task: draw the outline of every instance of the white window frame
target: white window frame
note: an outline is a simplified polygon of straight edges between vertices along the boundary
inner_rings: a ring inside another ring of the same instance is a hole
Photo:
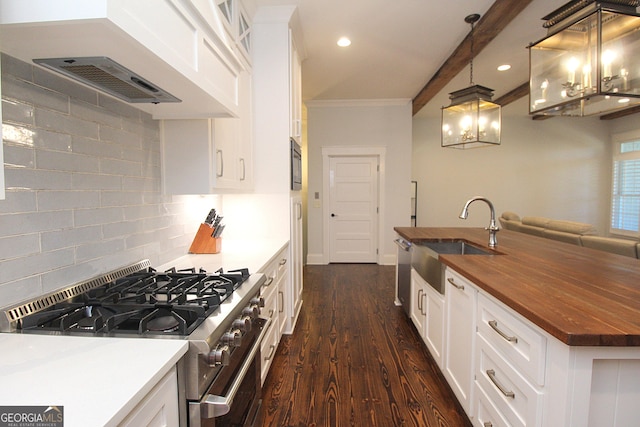
[[[621,153],[621,147],[623,143],[638,141],[640,141],[640,130],[627,132],[613,135],[612,140],[613,144],[612,165],[612,178],[610,190],[611,194],[609,214],[609,230],[611,234],[632,237],[636,238],[640,237],[640,231],[635,231],[619,229],[613,227],[613,217],[614,199],[615,173],[615,163],[619,161],[630,160],[640,160],[640,151],[636,151],[628,153]]]

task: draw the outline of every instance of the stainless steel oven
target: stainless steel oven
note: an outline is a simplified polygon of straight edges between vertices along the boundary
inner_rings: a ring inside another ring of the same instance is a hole
[[[268,320],[260,318],[252,327],[250,332],[244,335],[238,347],[232,351],[237,354],[230,363],[221,370],[217,374],[203,398],[199,401],[189,402],[189,415],[190,427],[199,426],[203,427],[226,426],[257,427],[261,422],[259,418],[261,402],[261,361],[260,346],[264,335],[268,329]],[[224,358],[226,356],[220,354],[214,357]]]

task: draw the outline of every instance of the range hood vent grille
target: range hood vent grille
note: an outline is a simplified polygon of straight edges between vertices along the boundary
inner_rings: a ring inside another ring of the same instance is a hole
[[[181,102],[180,100],[107,57],[83,57],[81,58],[58,58],[34,59],[34,62],[51,70],[61,73],[70,78],[81,82],[130,103],[144,103]]]

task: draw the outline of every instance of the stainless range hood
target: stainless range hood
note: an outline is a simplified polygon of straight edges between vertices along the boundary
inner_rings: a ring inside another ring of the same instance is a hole
[[[150,103],[157,104],[163,102],[181,102],[181,100],[163,90],[107,57],[83,57],[79,58],[58,58],[34,59],[33,62],[71,78],[79,81],[130,103]]]

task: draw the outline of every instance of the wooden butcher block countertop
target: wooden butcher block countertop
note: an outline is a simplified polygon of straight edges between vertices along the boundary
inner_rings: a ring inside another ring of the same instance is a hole
[[[565,344],[572,346],[640,346],[640,260],[508,230],[502,230],[497,233],[498,244],[495,250],[496,255],[440,255],[440,260],[470,280],[483,290],[499,300]],[[395,227],[395,231],[404,238],[414,243],[424,240],[441,240],[462,239],[488,250],[488,231],[480,228],[435,228]]]

